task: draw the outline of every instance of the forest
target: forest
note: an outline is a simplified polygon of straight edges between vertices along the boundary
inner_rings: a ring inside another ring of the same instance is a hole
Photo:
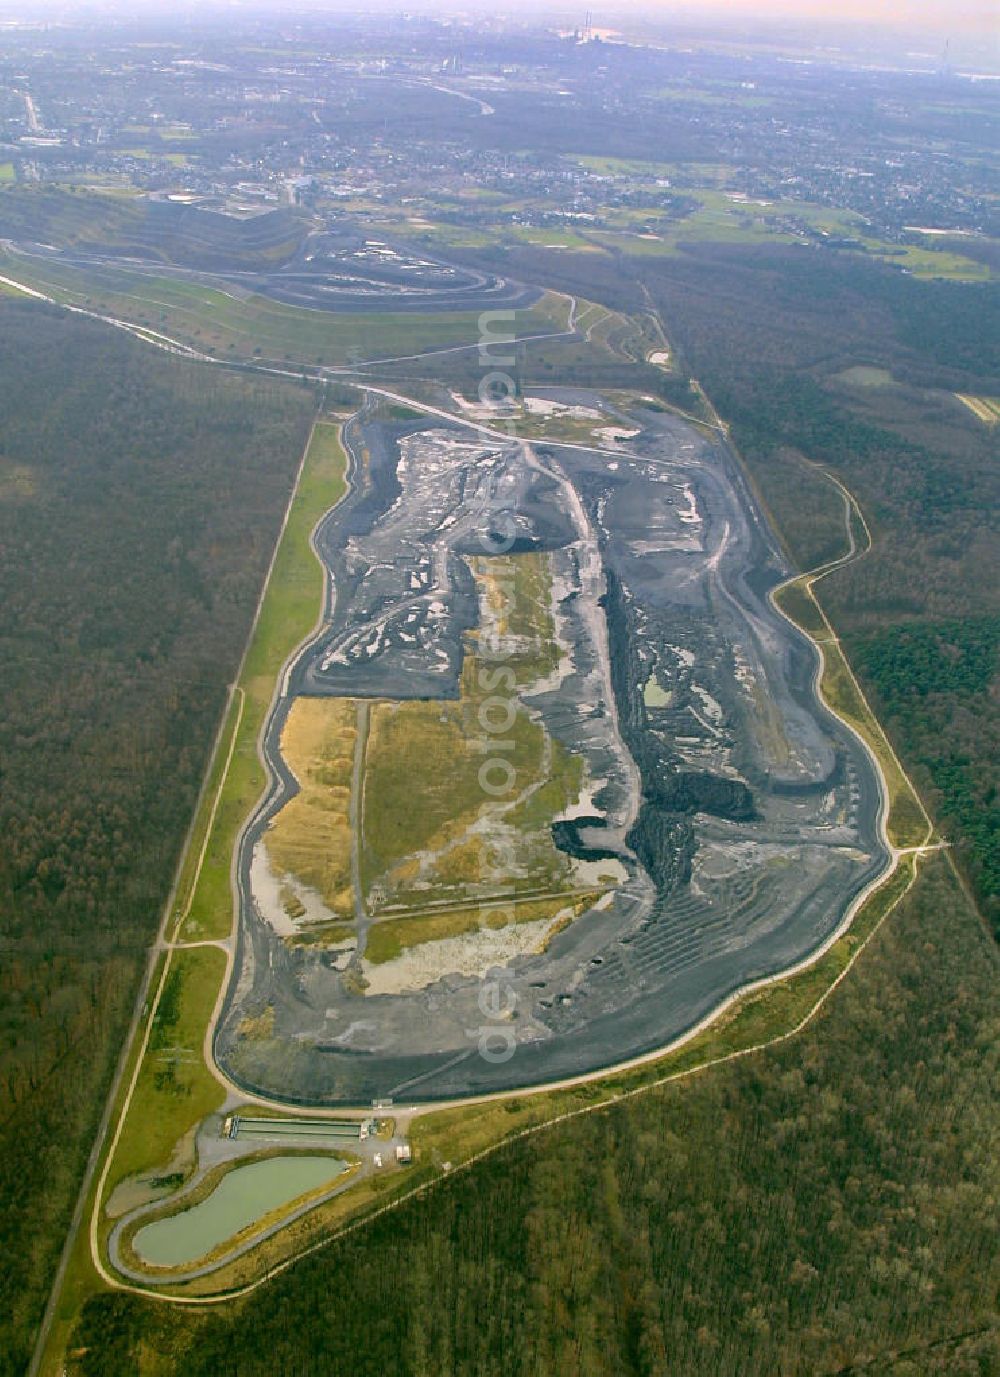
[[[995,930],[1000,934],[1000,802],[995,765],[1000,756],[1000,714],[997,710],[997,682],[1000,671],[1000,616],[917,624],[857,638],[854,655],[873,686],[883,722],[899,742],[906,742],[923,792],[948,835],[954,838],[955,850]]]
[[[0,598],[4,611],[0,633],[0,1031],[0,1214],[4,1231],[0,1283],[0,1372],[23,1371],[136,990],[138,978],[165,899],[313,413],[316,401],[305,388],[199,368],[164,356],[110,328],[45,307],[1,298],[0,317]]]

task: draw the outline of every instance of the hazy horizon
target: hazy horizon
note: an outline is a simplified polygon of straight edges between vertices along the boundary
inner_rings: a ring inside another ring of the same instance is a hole
[[[6,24],[40,22],[71,23],[77,20],[215,20],[227,16],[278,15],[384,17],[410,16],[460,21],[525,24],[531,27],[582,27],[588,13],[595,30],[621,34],[632,41],[687,41],[801,52],[923,66],[940,65],[947,53],[949,62],[971,71],[1000,71],[1000,24],[996,6],[981,0],[960,0],[949,6],[938,0],[843,0],[832,15],[827,0],[704,0],[700,3],[659,3],[655,0],[616,0],[604,6],[589,0],[551,0],[542,6],[522,0],[369,0],[363,7],[351,0],[159,0],[0,0],[0,20]]]
[[[541,6],[528,0],[456,0],[379,0],[361,5],[351,0],[221,0],[203,5],[192,0],[82,0],[2,0],[0,12],[23,16],[82,13],[178,13],[234,10],[256,12],[364,14],[376,10],[392,13],[437,13],[447,18],[490,9],[496,16],[528,14],[543,24],[549,17],[592,15],[593,23],[613,27],[616,20],[634,20],[714,24],[730,19],[739,23],[783,21],[829,28],[851,23],[868,27],[956,31],[977,28],[1000,34],[997,5],[980,0],[962,0],[949,6],[938,0],[841,0],[832,16],[828,0],[703,0],[699,3],[660,3],[656,0],[617,0],[602,6],[582,0],[553,0]]]

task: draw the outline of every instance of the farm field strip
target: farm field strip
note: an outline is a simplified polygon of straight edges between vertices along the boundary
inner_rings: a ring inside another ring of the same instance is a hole
[[[979,420],[985,425],[992,426],[1000,422],[1000,398],[955,393],[956,398]]]

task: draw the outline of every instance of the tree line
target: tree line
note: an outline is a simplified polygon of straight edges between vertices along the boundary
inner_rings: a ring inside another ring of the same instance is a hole
[[[158,921],[230,681],[234,673],[313,410],[313,398],[302,388],[214,372],[169,358],[107,327],[42,306],[4,299],[0,303],[0,717],[0,1212],[4,1232],[0,1282],[0,1371],[23,1369],[135,990],[144,954]]]

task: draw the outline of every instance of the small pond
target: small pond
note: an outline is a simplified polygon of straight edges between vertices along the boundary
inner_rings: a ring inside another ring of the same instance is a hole
[[[305,1156],[291,1155],[274,1157],[230,1170],[205,1200],[180,1213],[157,1220],[139,1229],[133,1240],[133,1248],[146,1263],[161,1266],[181,1266],[201,1258],[269,1212],[280,1207],[336,1178],[345,1171],[348,1163],[331,1156]]]

